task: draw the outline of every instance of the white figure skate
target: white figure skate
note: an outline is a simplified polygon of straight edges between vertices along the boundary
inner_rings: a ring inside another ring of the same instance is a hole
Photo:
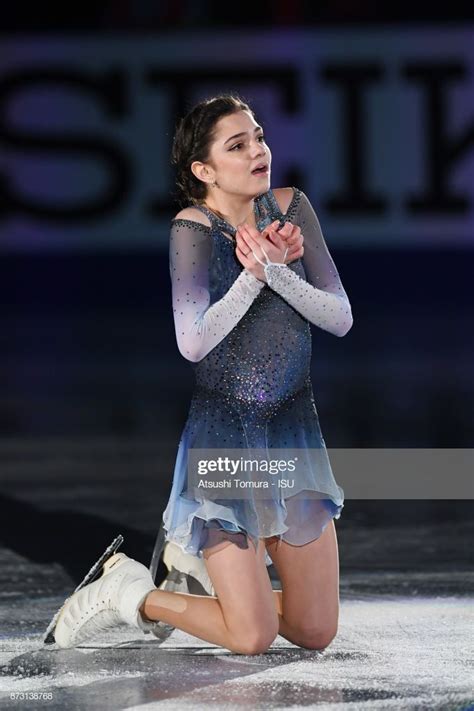
[[[181,592],[189,594],[215,596],[215,591],[206,569],[204,559],[188,554],[179,546],[168,540],[164,545],[162,557],[163,562],[168,569],[168,574],[159,586],[159,589],[171,592]],[[157,621],[145,631],[150,632],[161,641],[165,641],[176,627],[162,621]]]
[[[84,585],[67,598],[57,615],[54,631],[54,640],[62,649],[76,646],[87,639],[98,636],[107,629],[119,625],[127,624],[148,633],[156,622],[143,619],[139,609],[147,595],[151,591],[157,589],[148,568],[142,564],[130,558],[123,553],[114,553],[103,563],[101,576],[95,581]]]
[[[177,590],[194,594],[215,596],[215,591],[210,578],[208,574],[204,559],[188,554],[178,545],[168,540],[165,546],[163,554],[163,561],[169,571],[168,575],[159,587],[164,590]]]

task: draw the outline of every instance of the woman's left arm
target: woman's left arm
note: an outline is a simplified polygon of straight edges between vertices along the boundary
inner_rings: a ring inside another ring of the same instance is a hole
[[[345,336],[353,324],[351,305],[324,239],[318,218],[308,198],[304,192],[300,191],[299,200],[294,222],[300,227],[304,240],[304,254],[302,259],[308,281],[304,280],[286,265],[272,262],[265,264],[264,269],[268,285],[309,321],[315,325],[337,336]]]

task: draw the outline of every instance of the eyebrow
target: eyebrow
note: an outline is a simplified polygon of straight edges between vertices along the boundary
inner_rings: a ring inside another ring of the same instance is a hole
[[[246,135],[247,132],[241,132],[239,133],[234,135],[229,138],[225,141],[223,145],[224,145],[233,139],[234,139],[241,136]],[[258,127],[255,127],[254,132],[255,134],[258,130],[262,130],[264,129],[260,126],[256,126]]]

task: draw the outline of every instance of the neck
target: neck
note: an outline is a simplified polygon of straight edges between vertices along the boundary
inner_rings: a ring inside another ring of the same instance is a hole
[[[215,196],[205,200],[205,204],[214,212],[223,217],[228,223],[234,227],[245,222],[255,227],[256,226],[254,214],[254,198],[249,199],[247,198],[240,199],[236,198],[230,198],[223,196]]]

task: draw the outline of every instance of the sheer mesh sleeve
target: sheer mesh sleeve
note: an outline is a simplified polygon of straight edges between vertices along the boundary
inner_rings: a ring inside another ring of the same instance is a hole
[[[179,218],[172,221],[170,240],[170,271],[172,287],[172,299],[176,337],[180,353],[187,359],[193,362],[198,362],[208,354],[236,325],[247,311],[265,284],[245,268],[222,298],[211,304],[211,297],[209,268],[212,249],[211,229],[205,225],[189,220]]]
[[[285,265],[267,261],[264,267],[268,285],[282,297],[311,323],[337,336],[344,336],[351,328],[353,321],[350,303],[324,239],[318,218],[308,198],[303,192],[299,191],[299,201],[297,205],[294,223],[300,226],[304,239],[304,253],[302,258],[307,280],[303,279]]]

